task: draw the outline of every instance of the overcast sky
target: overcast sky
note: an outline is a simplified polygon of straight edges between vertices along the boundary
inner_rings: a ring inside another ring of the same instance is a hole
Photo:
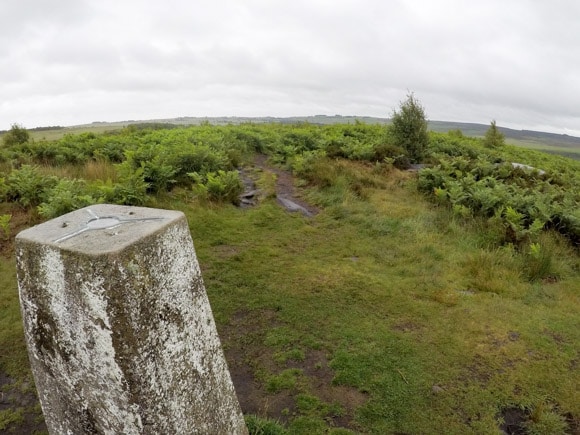
[[[410,90],[422,103],[430,120],[489,123],[494,118],[500,126],[580,135],[580,1],[576,0],[430,0],[52,0],[0,0],[0,129],[8,129],[14,122],[28,127],[83,124],[98,121],[138,120],[184,116],[282,116],[330,114],[389,117]]]

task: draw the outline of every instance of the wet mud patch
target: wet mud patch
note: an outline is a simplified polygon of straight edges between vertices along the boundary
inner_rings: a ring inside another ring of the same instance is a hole
[[[329,366],[329,355],[323,350],[306,349],[300,358],[289,358],[282,360],[276,357],[275,349],[264,344],[268,330],[285,325],[278,318],[276,310],[262,310],[248,311],[244,310],[233,314],[228,325],[220,327],[220,333],[232,379],[243,413],[266,417],[286,424],[293,418],[302,414],[296,402],[297,395],[316,396],[330,411],[322,416],[330,426],[357,429],[354,419],[356,410],[367,401],[368,396],[352,387],[333,385],[334,372]],[[268,389],[268,378],[290,372],[296,373],[296,384],[289,388],[273,391]],[[332,412],[338,408],[341,412]]]
[[[525,435],[533,433],[554,433],[571,434],[576,435],[580,434],[580,420],[569,413],[561,415],[557,412],[559,408],[557,404],[553,406],[545,406],[541,404],[534,410],[525,407],[513,406],[506,407],[501,410],[497,417],[502,422],[499,426],[500,432],[504,435]]]
[[[520,408],[516,407],[509,407],[501,410],[500,414],[501,420],[504,422],[500,425],[500,429],[502,432],[502,434],[511,435],[525,435],[527,432],[525,428],[525,424],[529,417],[529,412]]]
[[[303,361],[294,361],[290,360],[285,364],[289,368],[300,369],[307,379],[309,389],[324,402],[328,404],[338,404],[342,411],[340,415],[332,415],[328,416],[327,420],[332,420],[332,425],[338,427],[355,428],[354,421],[355,411],[368,400],[368,395],[359,391],[355,388],[333,384],[335,373],[329,366],[328,356],[326,352],[319,350],[308,350]]]
[[[282,414],[289,414],[294,408],[293,400],[290,394],[284,391],[274,394],[268,392],[257,373],[274,372],[275,368],[272,349],[267,347],[263,343],[268,329],[282,325],[278,320],[276,310],[241,310],[232,315],[229,324],[219,329],[220,336],[237,396],[244,414],[253,414],[274,419],[285,422],[287,418]]]

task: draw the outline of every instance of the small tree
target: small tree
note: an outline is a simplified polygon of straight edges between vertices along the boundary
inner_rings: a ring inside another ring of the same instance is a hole
[[[8,147],[11,146],[26,143],[30,138],[29,132],[22,126],[17,124],[13,124],[8,132],[4,135],[3,140],[4,145]]]
[[[492,119],[490,126],[486,132],[484,139],[484,145],[489,148],[495,148],[505,145],[505,140],[504,135],[500,132],[496,125],[496,121]]]
[[[396,145],[404,149],[408,154],[409,159],[413,162],[418,162],[423,158],[429,142],[427,130],[428,126],[424,108],[416,98],[413,93],[409,93],[405,101],[401,102],[399,111],[394,111],[392,116],[391,133]]]

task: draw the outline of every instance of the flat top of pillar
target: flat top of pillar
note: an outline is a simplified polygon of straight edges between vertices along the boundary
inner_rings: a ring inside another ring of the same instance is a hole
[[[81,252],[93,255],[115,252],[161,230],[172,223],[184,217],[182,212],[177,211],[140,207],[103,204],[97,204],[80,209],[22,231],[17,235],[17,239],[29,241],[39,244],[55,246],[61,249]]]

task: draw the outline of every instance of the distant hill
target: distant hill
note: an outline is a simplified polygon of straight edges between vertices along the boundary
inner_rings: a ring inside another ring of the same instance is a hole
[[[502,127],[498,128],[505,136],[506,142],[518,146],[535,149],[580,160],[580,138],[563,134],[558,134],[528,130],[518,130]],[[430,121],[429,126],[432,131],[445,132],[452,130],[461,130],[464,135],[476,137],[483,137],[489,126],[481,124],[438,121]]]

